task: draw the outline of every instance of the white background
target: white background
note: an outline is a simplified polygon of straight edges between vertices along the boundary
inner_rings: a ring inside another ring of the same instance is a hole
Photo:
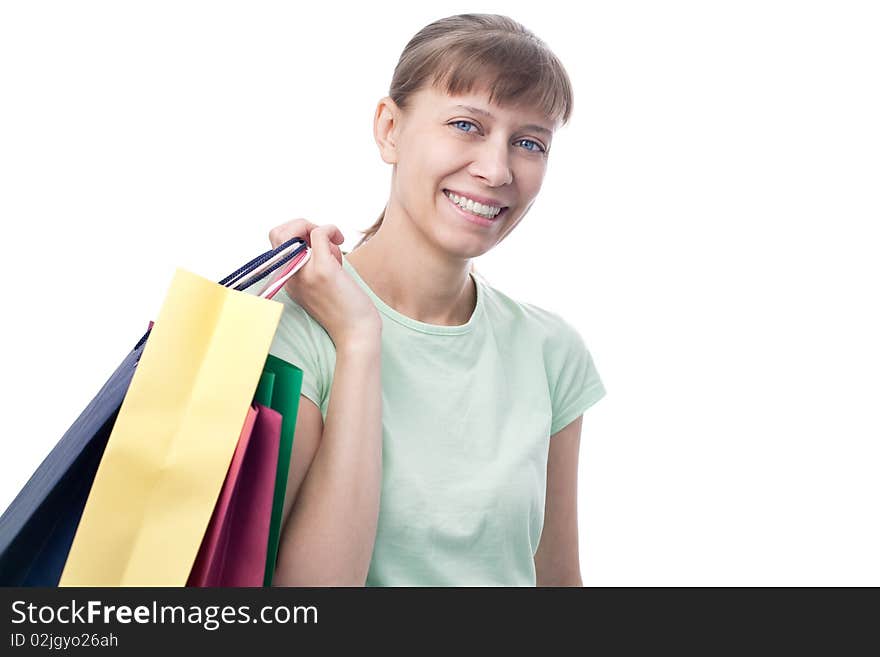
[[[0,359],[3,408],[0,508],[5,508],[156,315],[176,266],[216,280],[268,247],[268,229],[295,216],[340,226],[350,249],[387,200],[391,169],[381,161],[371,132],[374,105],[386,92],[400,51],[419,28],[443,16],[469,11],[504,13],[528,26],[560,56],[574,83],[573,120],[557,134],[544,187],[530,215],[499,248],[476,261],[488,281],[514,297],[560,313],[581,331],[609,393],[585,414],[579,477],[580,542],[584,585],[880,585],[878,313],[880,182],[880,24],[870,2],[644,2],[364,3],[80,2],[6,2],[0,5],[0,204],[4,297]]]

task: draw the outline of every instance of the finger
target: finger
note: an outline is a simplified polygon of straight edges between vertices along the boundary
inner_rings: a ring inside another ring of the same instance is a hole
[[[333,243],[338,245],[343,243],[345,238],[343,234],[338,227],[334,224],[326,224],[319,227],[325,231],[329,241]]]
[[[316,258],[317,262],[322,263],[327,262],[327,258],[332,256],[341,266],[341,253],[338,247],[330,240],[342,242],[344,238],[338,228],[334,225],[322,225],[313,229],[310,235],[312,251],[312,257]]]
[[[317,225],[303,218],[297,218],[275,227],[269,233],[269,239],[273,249],[295,237],[299,237],[303,239],[309,244],[309,234]]]
[[[319,262],[326,262],[326,257],[331,254],[331,242],[330,238],[336,228],[331,225],[322,225],[313,229],[310,234],[312,253],[312,257]]]
[[[342,264],[342,254],[339,245],[343,244],[345,239],[341,231],[335,225],[331,225],[332,229],[329,234],[330,239],[329,248],[331,252],[340,265]]]
[[[342,253],[339,247],[335,244],[330,243],[330,250],[336,260],[342,265]]]

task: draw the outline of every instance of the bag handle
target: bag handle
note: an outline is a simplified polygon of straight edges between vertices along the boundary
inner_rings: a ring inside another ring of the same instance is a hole
[[[293,258],[303,248],[308,248],[303,238],[295,237],[275,248],[266,252],[247,263],[217,283],[227,287],[239,281],[244,277],[257,271],[257,274],[236,285],[234,289],[239,290],[246,289],[263,278],[267,275]]]
[[[270,299],[283,287],[284,283],[306,263],[310,256],[310,250],[303,238],[295,237],[255,258],[218,282],[222,286],[228,287],[245,276],[257,272],[233,288],[238,291],[244,290],[292,260],[300,256],[280,273],[280,277],[263,290],[260,296]],[[152,331],[153,321],[134,347],[136,352],[146,341]]]
[[[278,277],[263,288],[259,295],[262,298],[272,299],[290,278],[306,264],[310,257],[311,250],[307,248],[305,250],[301,250],[298,254],[280,273]]]

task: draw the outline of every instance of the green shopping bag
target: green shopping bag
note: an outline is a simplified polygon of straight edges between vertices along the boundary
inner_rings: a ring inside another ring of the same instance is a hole
[[[257,401],[282,414],[282,426],[271,521],[267,553],[264,586],[271,586],[275,568],[280,537],[281,522],[292,450],[303,375],[301,369],[269,353],[266,361],[256,396]]]

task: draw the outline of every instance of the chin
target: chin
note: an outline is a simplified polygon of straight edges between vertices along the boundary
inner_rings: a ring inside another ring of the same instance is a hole
[[[495,241],[487,241],[485,237],[482,240],[471,235],[445,235],[446,239],[440,239],[436,242],[439,248],[450,255],[452,257],[464,259],[469,259],[479,257],[493,248],[497,242]]]
[[[468,225],[455,222],[446,222],[442,216],[440,221],[426,227],[423,233],[436,249],[448,254],[451,258],[469,259],[478,257],[491,250],[498,242],[499,233],[494,230],[483,231],[470,229]]]

